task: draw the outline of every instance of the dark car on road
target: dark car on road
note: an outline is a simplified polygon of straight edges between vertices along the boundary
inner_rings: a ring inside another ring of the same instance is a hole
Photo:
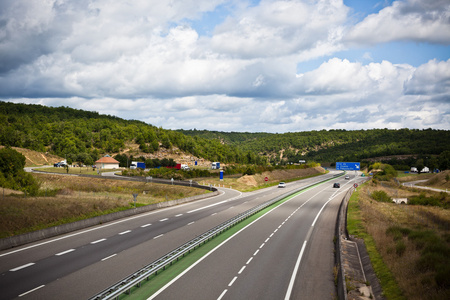
[[[333,186],[333,188],[340,188],[340,183],[334,183]]]

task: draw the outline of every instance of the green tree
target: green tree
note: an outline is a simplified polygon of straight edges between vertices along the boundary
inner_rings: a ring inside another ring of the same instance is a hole
[[[34,178],[31,174],[27,173],[23,169],[25,165],[25,158],[22,154],[15,150],[7,147],[0,150],[0,184],[4,187],[20,190],[24,191],[31,195],[36,195],[39,189],[39,184]]]
[[[11,175],[13,176],[22,171],[25,165],[25,160],[26,160],[25,156],[20,153],[17,151],[9,147],[5,147],[7,148],[0,149],[0,171],[6,175]]]

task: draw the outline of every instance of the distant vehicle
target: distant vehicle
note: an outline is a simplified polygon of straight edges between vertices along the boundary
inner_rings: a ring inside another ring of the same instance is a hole
[[[278,188],[285,188],[286,186],[285,182],[280,182],[278,186]]]
[[[345,178],[347,180],[351,179],[350,178],[349,175],[346,175]]]
[[[144,170],[145,170],[146,167],[144,162],[142,162],[132,161],[130,165],[130,169],[135,169],[140,168]]]
[[[55,167],[65,167],[67,165],[65,161],[60,161],[62,162],[55,163],[54,166]]]
[[[333,186],[333,188],[340,188],[340,183],[334,183]]]
[[[212,165],[212,169],[220,169],[220,162],[213,162]]]
[[[424,167],[421,171],[421,173],[429,173],[430,171],[430,169],[428,167]]]

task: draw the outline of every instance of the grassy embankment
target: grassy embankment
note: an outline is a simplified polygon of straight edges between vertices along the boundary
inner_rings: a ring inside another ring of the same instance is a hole
[[[164,201],[178,199],[206,193],[207,191],[194,188],[147,183],[132,182],[70,176],[63,176],[56,174],[32,174],[41,182],[40,197],[27,197],[22,194],[7,190],[0,203],[0,238],[11,236],[96,216],[128,209],[134,206],[132,193],[138,193],[137,206],[147,205]],[[231,185],[244,191],[276,184],[280,181],[286,181],[313,176],[320,174],[321,168],[296,170],[278,171],[239,178],[227,178],[222,182],[215,178],[206,179],[206,183]],[[81,174],[97,173],[91,168],[81,168]],[[51,168],[45,169],[48,171],[64,173],[64,168]],[[80,168],[69,168],[70,173],[79,174]],[[270,180],[267,185],[263,179],[268,176]]]
[[[349,203],[348,216],[348,229],[350,234],[364,239],[373,266],[383,288],[383,292],[387,299],[407,299],[414,300],[424,299],[425,294],[427,299],[450,299],[450,210],[442,207],[417,205],[399,205],[392,203],[375,201],[372,196],[374,191],[382,191],[392,198],[411,198],[418,195],[425,197],[437,197],[443,205],[450,201],[450,196],[440,193],[425,191],[413,188],[400,187],[394,184],[369,182],[361,187],[353,194]],[[447,186],[448,182],[444,183],[446,174],[430,177],[430,182],[441,188]],[[420,178],[416,174],[412,180]]]
[[[134,207],[133,193],[138,193],[136,206],[141,206],[160,202],[188,197],[209,192],[204,190],[188,187],[164,185],[159,184],[116,180],[109,180],[97,178],[88,178],[72,176],[63,176],[55,174],[44,174],[40,173],[32,175],[41,182],[40,197],[27,197],[21,193],[17,193],[13,191],[2,191],[0,205],[0,238],[11,236],[83,219],[127,209]]]
[[[275,170],[271,172],[265,172],[253,175],[247,175],[240,177],[224,177],[223,181],[220,181],[218,174],[215,178],[198,178],[194,180],[203,185],[210,185],[231,188],[244,192],[253,191],[262,188],[278,185],[279,182],[290,182],[308,178],[325,174],[327,172],[321,167],[314,167],[316,168],[281,170]],[[268,179],[267,183],[265,180],[266,176]]]

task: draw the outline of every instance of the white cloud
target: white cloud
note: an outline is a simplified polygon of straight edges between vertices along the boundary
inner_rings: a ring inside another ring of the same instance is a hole
[[[404,84],[404,90],[405,94],[418,95],[429,95],[437,97],[443,96],[446,102],[450,102],[450,59],[446,61],[442,61],[432,60],[425,64],[420,66]]]
[[[345,20],[348,9],[341,1],[331,0],[322,0],[318,1],[261,1],[259,5],[247,9],[236,16],[230,17],[221,25],[217,28],[212,39],[212,49],[220,53],[225,53],[237,57],[249,58],[264,57],[274,57],[286,55],[298,54],[333,40],[336,33]]]
[[[94,1],[47,0],[35,5],[33,1],[16,0],[0,2],[0,43],[0,100],[43,104],[53,106],[69,106],[117,116],[128,119],[138,119],[167,129],[190,128],[231,131],[259,131],[278,132],[338,128],[353,129],[381,127],[394,128],[408,127],[415,128],[432,127],[449,129],[450,61],[432,60],[416,68],[408,64],[394,64],[386,60],[377,63],[374,49],[361,55],[365,63],[333,56],[353,44],[366,44],[405,39],[449,44],[449,1],[398,1],[353,26],[348,22],[348,9],[341,0],[297,0],[289,1],[263,0],[253,5],[243,1],[201,0],[112,2],[104,0]],[[212,31],[212,36],[201,36],[190,23],[220,6],[227,6],[231,14]],[[309,72],[297,74],[297,64],[324,57],[325,62]]]
[[[407,0],[405,1],[394,1],[392,5],[384,8],[378,13],[370,15],[350,29],[345,36],[345,40],[350,43],[357,43],[374,44],[402,40],[448,44],[450,43],[450,2],[446,0]]]

